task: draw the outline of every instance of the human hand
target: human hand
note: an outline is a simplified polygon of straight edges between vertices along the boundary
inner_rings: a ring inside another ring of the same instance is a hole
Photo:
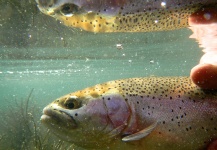
[[[206,8],[193,14],[191,16],[189,19],[189,23],[190,27],[189,27],[193,32],[193,33],[190,37],[190,38],[194,38],[198,40],[200,47],[204,47],[203,52],[206,53],[202,56],[198,65],[192,68],[190,75],[191,78],[194,83],[200,87],[204,89],[217,89],[217,10],[213,8]]]

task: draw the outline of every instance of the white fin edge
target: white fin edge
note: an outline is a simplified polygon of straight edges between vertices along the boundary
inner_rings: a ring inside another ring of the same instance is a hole
[[[130,135],[126,136],[123,138],[122,137],[122,141],[126,142],[131,141],[139,140],[150,134],[157,125],[157,121],[155,121],[155,122],[146,128],[140,131]]]
[[[124,129],[125,125],[122,125],[113,130],[108,133],[108,137],[111,138],[112,138],[117,135],[121,133],[120,132]]]

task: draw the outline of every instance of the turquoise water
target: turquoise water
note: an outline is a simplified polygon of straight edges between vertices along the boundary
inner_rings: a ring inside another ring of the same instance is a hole
[[[1,93],[0,95],[2,102],[1,107],[5,108],[7,101],[15,98],[19,100],[25,98],[33,87],[34,89],[34,100],[42,107],[51,102],[56,98],[68,93],[93,85],[111,80],[134,77],[153,76],[188,76],[191,68],[199,61],[201,54],[196,42],[188,37],[191,33],[188,29],[182,29],[182,30],[163,32],[148,33],[108,34],[100,34],[86,33],[87,37],[83,32],[81,37],[78,37],[81,42],[72,48],[68,47],[59,48],[39,47],[34,47],[28,48],[28,54],[30,58],[26,59],[24,58],[20,59],[18,53],[27,50],[22,48],[1,48],[4,52],[1,54],[2,58],[0,61],[0,89]],[[122,50],[118,49],[115,45],[121,43],[123,48]],[[69,40],[74,42],[74,39]],[[53,47],[52,43],[49,44]],[[9,54],[11,54],[9,59]]]

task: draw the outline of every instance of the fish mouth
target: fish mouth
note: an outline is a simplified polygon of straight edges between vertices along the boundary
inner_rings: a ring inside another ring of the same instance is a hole
[[[58,128],[61,127],[61,129],[64,125],[64,128],[71,129],[73,129],[77,127],[77,126],[76,122],[72,116],[66,112],[61,110],[50,107],[45,107],[43,110],[43,116],[42,114],[40,121],[41,119],[41,122],[48,126],[52,126],[53,127],[57,126]]]

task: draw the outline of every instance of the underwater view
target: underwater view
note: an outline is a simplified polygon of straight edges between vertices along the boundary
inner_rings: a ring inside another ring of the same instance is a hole
[[[0,109],[1,113],[0,132],[0,150],[61,150],[112,149],[136,150],[193,149],[197,150],[202,149],[217,150],[217,68],[212,75],[212,83],[204,85],[195,83],[191,70],[199,63],[204,51],[204,47],[215,51],[211,56],[216,56],[217,45],[216,34],[210,37],[214,44],[208,46],[198,39],[193,29],[189,27],[188,22],[182,21],[201,8],[212,6],[208,11],[210,16],[205,15],[212,24],[215,28],[209,32],[217,33],[217,3],[213,0],[200,0],[190,3],[177,0],[154,1],[132,0],[54,0],[0,0]],[[176,12],[171,22],[167,24],[168,20],[164,19],[172,12]],[[150,16],[157,16],[157,21],[151,22]],[[213,61],[217,64],[216,57],[208,59]],[[145,22],[140,16],[147,17]],[[161,25],[154,25],[163,20]],[[134,20],[131,24],[130,16]],[[104,99],[112,100],[109,103]],[[158,2],[162,8],[157,7]],[[143,8],[147,2],[147,7]],[[214,144],[209,146],[214,140]]]

